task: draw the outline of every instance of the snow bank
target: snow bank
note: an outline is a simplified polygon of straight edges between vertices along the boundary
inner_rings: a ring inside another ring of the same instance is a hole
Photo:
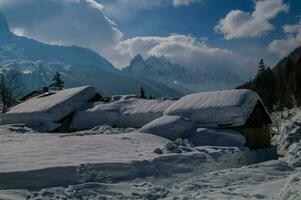
[[[186,138],[189,133],[194,127],[194,125],[190,122],[181,117],[177,116],[163,116],[147,124],[140,129],[141,132],[145,133],[149,133],[157,135],[171,140],[175,140],[178,138]]]
[[[197,149],[197,153],[183,154],[170,154],[158,157],[152,160],[143,160],[126,163],[97,163],[83,164],[75,168],[64,168],[46,169],[43,171],[38,171],[18,173],[11,173],[5,177],[10,178],[11,182],[27,188],[37,186],[34,191],[23,192],[24,196],[29,196],[29,199],[91,199],[158,199],[162,198],[173,199],[210,199],[242,199],[271,198],[277,196],[280,188],[284,185],[287,176],[294,171],[285,162],[275,161],[269,162],[262,164],[239,168],[248,163],[244,154],[238,148],[228,147],[221,148],[217,147],[203,147]],[[64,174],[64,179],[55,182],[58,175],[54,173]],[[22,182],[16,181],[27,176]],[[52,184],[53,188],[45,188]],[[30,180],[30,175],[34,175]],[[39,190],[41,187],[46,189]],[[34,180],[40,178],[37,182]],[[3,178],[3,173],[0,177]]]
[[[85,163],[113,163],[128,162],[134,160],[140,160],[151,159],[159,156],[152,151],[156,148],[162,146],[169,142],[169,140],[150,134],[134,133],[128,133],[113,135],[96,135],[80,136],[60,137],[64,134],[19,134],[10,132],[10,133],[0,135],[0,155],[1,159],[0,172],[25,171],[54,167],[75,166]]]
[[[26,124],[30,126],[38,126],[40,130],[45,131],[51,131],[55,129],[60,126],[57,122],[70,114],[89,100],[95,96],[97,92],[95,88],[87,86],[83,87],[73,88],[55,92],[51,92],[47,95],[43,94],[28,100],[10,109],[10,111],[5,114],[1,117],[0,124],[15,124],[22,123]]]
[[[239,126],[244,125],[246,120],[253,110],[255,106],[260,99],[258,95],[254,92],[250,90],[243,89],[239,90],[231,90],[208,92],[199,93],[188,95],[183,97],[172,105],[165,111],[164,115],[170,115],[181,116],[185,118],[189,118],[192,122],[196,123],[201,124],[206,127],[217,127],[220,125],[230,124],[232,126]]]
[[[301,138],[301,112],[300,112],[290,119],[287,120],[283,123],[279,139],[279,151],[284,153],[287,152],[287,151],[292,144],[300,142]]]
[[[157,100],[135,99],[123,99],[110,103],[96,105],[92,108],[76,113],[76,114],[70,128],[76,130],[81,130],[90,129],[96,126],[107,124],[107,125],[121,127],[141,127],[151,121],[162,116],[164,111],[173,103],[173,101],[167,100]]]
[[[235,131],[231,130],[216,129],[198,128],[196,132],[189,137],[189,140],[193,145],[198,146],[218,146],[237,147],[241,147],[245,146],[246,141],[243,135]]]
[[[297,143],[295,143],[290,146],[288,150],[288,151],[283,159],[285,161],[295,167],[301,167],[301,142]]]
[[[110,135],[121,134],[133,132],[137,131],[137,129],[133,128],[114,128],[108,125],[101,125],[103,126],[98,126],[93,128],[89,130],[80,131],[71,133],[67,133],[60,136],[62,137],[77,136],[100,135]]]
[[[154,134],[174,141],[178,138],[184,138],[188,139],[190,143],[191,143],[195,146],[214,146],[243,147],[246,142],[244,136],[237,132],[232,130],[218,129],[197,128],[193,123],[182,117],[178,116],[164,116],[157,119],[147,124],[140,129],[140,132]]]
[[[137,95],[131,94],[133,95],[115,95],[111,97],[111,101],[115,101],[124,100],[138,98]]]
[[[301,199],[301,172],[299,172],[294,174],[288,179],[288,180],[285,185],[281,190],[280,194],[280,198],[284,200],[294,200]]]

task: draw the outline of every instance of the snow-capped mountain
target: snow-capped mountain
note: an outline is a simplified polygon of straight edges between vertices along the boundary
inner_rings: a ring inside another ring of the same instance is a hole
[[[167,87],[162,84],[158,83],[151,85],[124,74],[124,73],[116,68],[107,60],[98,54],[90,50],[76,46],[67,46],[49,45],[24,37],[17,36],[10,31],[6,18],[0,12],[0,65],[9,70],[16,70],[22,82],[23,93],[38,89],[50,84],[56,71],[61,72],[66,87],[71,87],[85,85],[91,85],[103,91],[106,95],[121,94],[137,94],[141,85],[144,87],[148,95],[159,96],[181,96],[181,93],[173,89]]]
[[[137,55],[137,56],[133,58],[129,65],[122,70],[134,76],[139,77],[144,80],[148,79],[162,83],[169,87],[173,88],[180,91],[184,93],[189,93],[193,92],[202,91],[222,89],[227,89],[235,86],[242,82],[238,75],[222,69],[217,69],[213,67],[201,67],[198,69],[191,69],[187,67],[174,63],[165,57],[161,56],[162,57],[151,56],[144,60],[141,55]]]

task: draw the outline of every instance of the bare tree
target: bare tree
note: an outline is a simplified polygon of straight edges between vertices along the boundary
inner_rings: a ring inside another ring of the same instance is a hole
[[[0,67],[0,100],[2,104],[2,113],[4,113],[8,111],[8,110],[12,105],[15,93],[20,87],[18,83],[18,74],[16,73],[17,72],[4,70]]]

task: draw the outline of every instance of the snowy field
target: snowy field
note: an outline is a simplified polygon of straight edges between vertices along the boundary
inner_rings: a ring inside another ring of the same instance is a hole
[[[264,161],[273,159],[275,153],[271,148],[259,151],[250,151],[246,148],[209,146],[202,146],[194,147],[187,141],[179,140],[175,142],[150,134],[140,133],[134,129],[115,129],[108,126],[99,127],[89,131],[75,132],[70,135],[64,134],[46,134],[36,133],[20,125],[2,126],[0,130],[0,150],[1,154],[0,177],[0,199],[117,199],[300,199],[300,147],[300,143],[294,143],[288,150],[287,156],[278,160]]]
[[[253,151],[244,146],[245,138],[236,132],[224,129],[204,128],[195,127],[191,119],[201,119],[194,114],[195,110],[189,110],[191,116],[184,116],[177,110],[182,110],[181,105],[175,106],[163,115],[163,111],[168,105],[163,102],[152,101],[143,109],[135,109],[135,104],[144,102],[133,99],[121,107],[97,106],[95,112],[88,110],[82,112],[90,112],[91,116],[99,112],[115,112],[122,116],[129,115],[126,121],[128,125],[135,124],[141,116],[144,120],[140,127],[156,114],[158,118],[139,129],[126,126],[117,128],[106,125],[89,123],[89,118],[85,119],[88,125],[93,125],[93,129],[68,133],[49,133],[37,132],[21,124],[0,126],[0,200],[46,199],[57,200],[130,199],[180,199],[184,200],[191,199],[274,199],[297,200],[301,199],[301,114],[300,109],[288,110],[284,116],[276,112],[273,117],[276,122],[273,127],[273,141],[274,147]],[[82,113],[78,112],[76,116],[84,119]],[[235,106],[242,101],[229,103]],[[236,112],[233,116],[242,119]],[[283,156],[278,158],[277,151]],[[136,116],[133,121],[130,116]],[[183,136],[187,139],[178,139]],[[118,102],[111,105],[119,105]]]

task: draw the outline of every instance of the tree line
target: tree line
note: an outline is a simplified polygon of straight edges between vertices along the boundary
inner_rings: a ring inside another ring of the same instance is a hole
[[[11,107],[16,104],[17,104],[17,100],[16,100],[18,96],[21,93],[23,84],[20,78],[20,72],[13,70],[7,70],[3,68],[0,65],[0,112],[4,113],[8,111],[10,107]],[[55,90],[62,90],[64,87],[64,82],[61,77],[61,74],[58,72],[56,72],[53,78],[53,82],[49,86],[50,89]]]
[[[290,108],[297,107],[301,106],[301,57],[299,54],[297,58],[293,57],[288,57],[284,59],[273,69],[266,65],[265,64],[263,59],[261,59],[258,65],[258,72],[255,78],[250,80],[246,83],[237,88],[244,88],[253,90],[257,92],[267,107],[271,111],[279,111],[285,108]]]

